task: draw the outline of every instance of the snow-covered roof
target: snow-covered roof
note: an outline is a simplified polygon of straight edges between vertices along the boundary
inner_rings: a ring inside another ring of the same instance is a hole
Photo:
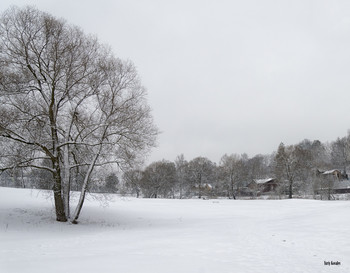
[[[335,172],[341,172],[339,170],[335,169],[331,170],[329,170],[322,173],[326,175],[329,174],[333,174]]]
[[[263,179],[255,179],[254,181],[258,184],[265,184],[266,183],[275,180],[272,178],[267,178]]]
[[[196,188],[200,188],[198,187],[211,189],[214,187],[210,184],[208,183],[206,183],[200,185],[196,183],[194,186]]]
[[[206,187],[210,189],[212,189],[213,188],[211,184],[205,184]]]

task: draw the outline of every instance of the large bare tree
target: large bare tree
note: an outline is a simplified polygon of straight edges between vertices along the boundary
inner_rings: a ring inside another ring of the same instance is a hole
[[[195,191],[198,196],[198,198],[202,198],[203,193],[204,195],[207,187],[212,187],[216,182],[216,165],[206,157],[197,157],[189,161],[187,170],[188,174],[188,179],[192,187],[192,190]]]
[[[174,189],[176,178],[176,168],[174,163],[169,161],[162,160],[162,161],[153,162],[144,170],[141,181],[140,185],[143,193],[145,197],[150,198],[156,198],[161,197],[165,198],[170,196],[174,197]]]
[[[29,7],[21,9],[14,7],[5,12],[0,19],[0,141],[8,145],[20,147],[21,155],[14,160],[3,160],[1,170],[23,167],[40,168],[49,171],[52,175],[54,196],[57,220],[62,221],[69,219],[75,223],[79,216],[92,175],[100,167],[106,164],[131,165],[136,161],[141,160],[148,149],[154,146],[158,131],[154,125],[149,107],[146,100],[146,92],[141,84],[133,63],[115,58],[109,49],[98,42],[96,38],[85,35],[80,29],[39,10]],[[83,180],[79,202],[72,216],[69,207],[69,199],[71,175],[73,171],[82,174]],[[40,164],[44,160],[50,160],[50,166]],[[7,159],[16,157],[8,150]]]
[[[293,196],[295,184],[297,182],[301,183],[305,182],[308,173],[310,173],[312,168],[311,163],[312,159],[311,152],[303,148],[302,145],[294,145],[286,146],[282,143],[280,143],[275,158],[275,173],[276,177],[279,181],[282,187],[285,182],[287,183],[288,187],[288,198],[292,198]]]
[[[236,192],[238,191],[240,182],[242,182],[245,176],[244,171],[244,162],[241,156],[234,154],[229,155],[225,154],[221,159],[219,167],[220,172],[220,177],[222,181],[224,187],[227,192],[227,196],[230,198],[236,199]]]

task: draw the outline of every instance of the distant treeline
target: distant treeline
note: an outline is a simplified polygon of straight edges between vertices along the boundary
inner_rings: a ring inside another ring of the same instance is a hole
[[[235,198],[240,197],[255,197],[263,194],[276,196],[280,198],[287,197],[291,198],[296,195],[322,196],[323,195],[330,200],[334,184],[341,179],[336,176],[327,176],[317,175],[325,171],[336,169],[344,174],[343,179],[347,177],[346,173],[350,158],[350,135],[345,136],[330,143],[323,143],[317,139],[313,141],[306,139],[297,144],[287,146],[282,143],[277,147],[277,151],[267,155],[257,155],[251,158],[244,154],[224,154],[218,165],[205,157],[198,157],[187,161],[183,155],[179,155],[174,162],[165,160],[154,162],[144,169],[132,169],[123,174],[124,191],[148,198],[155,198],[159,197],[166,198],[221,197]],[[263,178],[270,183],[270,187],[261,183]]]
[[[287,146],[282,143],[277,147],[277,151],[267,155],[257,155],[251,158],[244,154],[224,154],[218,164],[205,157],[198,156],[188,162],[183,155],[179,155],[174,162],[163,160],[151,163],[143,169],[139,168],[130,169],[124,172],[118,177],[118,173],[112,172],[106,173],[94,178],[97,183],[91,183],[90,192],[133,194],[138,197],[151,198],[204,198],[225,197],[234,199],[240,197],[256,197],[262,195],[272,195],[280,198],[287,197],[291,198],[297,195],[306,195],[313,196],[324,194],[329,200],[333,191],[332,187],[339,177],[331,176],[324,177],[316,174],[329,170],[337,170],[345,174],[350,160],[350,134],[329,143],[323,143],[317,140],[313,141],[306,139],[297,144]],[[18,169],[4,171],[0,177],[0,185],[4,186],[49,189],[53,188],[52,177],[49,172],[44,169]],[[84,174],[77,172],[72,175],[72,190],[79,190],[83,181]],[[266,188],[261,182],[264,178],[267,181],[273,181],[270,188]],[[50,163],[44,161],[43,165]],[[346,180],[346,174],[342,178]]]

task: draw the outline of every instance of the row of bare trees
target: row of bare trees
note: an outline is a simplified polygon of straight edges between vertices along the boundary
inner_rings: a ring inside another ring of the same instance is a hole
[[[246,154],[240,155],[234,154],[222,156],[219,165],[201,156],[187,162],[182,154],[173,162],[164,160],[152,163],[144,169],[134,169],[124,172],[122,179],[124,187],[119,185],[120,192],[133,193],[137,196],[152,198],[162,197],[167,198],[184,198],[210,196],[221,196],[235,199],[238,196],[255,196],[259,194],[258,189],[251,190],[247,189],[248,184],[257,179],[274,178],[278,181],[279,186],[272,193],[279,197],[285,196],[292,197],[296,194],[314,195],[320,187],[331,188],[332,181],[316,176],[318,170],[340,169],[344,172],[348,163],[349,137],[339,138],[329,144],[324,144],[319,141],[304,140],[298,144],[286,146],[281,142],[276,152],[269,155],[259,155],[249,158]],[[88,190],[94,192],[116,192],[119,179],[115,175],[113,180],[111,175],[100,168],[97,173],[99,177],[93,177],[97,183],[92,183]],[[51,174],[45,170],[33,170],[25,175],[30,178],[26,185],[44,188],[48,186],[47,182]],[[83,183],[84,175],[72,170],[71,185],[73,190],[79,190]],[[12,181],[18,175],[17,186],[22,187],[25,183],[20,179],[24,179],[22,169],[17,169],[17,174],[12,171]],[[330,198],[331,191],[327,191],[327,198]],[[40,186],[34,183],[41,183]]]
[[[172,198],[187,198],[195,196],[200,197],[209,195],[216,196],[222,196],[235,199],[237,195],[251,195],[256,196],[257,192],[247,191],[247,187],[253,180],[268,178],[275,178],[279,185],[274,191],[274,195],[291,197],[296,194],[309,195],[315,195],[318,188],[329,181],[323,181],[316,175],[318,170],[338,169],[345,172],[350,162],[350,135],[328,143],[323,143],[316,141],[305,140],[295,145],[285,145],[281,142],[276,151],[269,155],[257,155],[251,158],[246,155],[233,154],[229,155],[225,154],[217,164],[204,157],[198,157],[190,161],[186,161],[183,155],[178,156],[174,163],[165,160],[152,163],[143,170],[135,169],[124,173],[123,180],[127,191],[138,196]]]
[[[144,169],[131,169],[123,173],[122,182],[117,188],[122,192],[133,193],[138,197],[155,198],[159,197],[168,198],[184,198],[210,196],[221,196],[235,199],[238,196],[256,196],[260,192],[247,191],[248,184],[254,180],[268,178],[275,178],[279,185],[272,194],[280,197],[284,195],[291,198],[296,194],[314,195],[320,187],[331,189],[331,181],[316,175],[318,171],[336,169],[345,171],[349,163],[349,149],[350,137],[347,136],[327,144],[316,141],[305,140],[295,145],[286,146],[282,143],[278,146],[277,151],[269,155],[258,155],[250,158],[246,155],[233,154],[229,155],[225,154],[217,164],[201,156],[187,162],[183,155],[178,156],[174,162],[164,160],[152,163]],[[92,177],[96,182],[90,184],[89,192],[116,192],[119,179],[115,174],[106,173],[101,167],[97,173],[99,177]],[[30,179],[25,185],[34,186],[41,188],[46,188],[50,179],[50,173],[45,170],[34,169],[24,175]],[[72,169],[71,174],[71,184],[72,190],[79,190],[83,183],[84,173],[79,173]],[[23,177],[23,168],[9,171],[10,180],[17,181],[18,188],[24,186]],[[327,191],[327,198],[330,198],[331,191]]]
[[[268,175],[270,166],[270,156],[263,156],[259,155],[249,159],[246,155],[224,155],[221,160],[219,165],[204,157],[198,157],[186,162],[184,155],[178,156],[174,162],[164,160],[152,163],[143,170],[130,170],[124,173],[123,180],[126,188],[129,192],[134,193],[138,196],[142,196],[150,198],[154,197],[173,198],[182,198],[212,196],[223,196],[231,198],[236,198],[236,194],[245,184],[248,178],[264,177]]]

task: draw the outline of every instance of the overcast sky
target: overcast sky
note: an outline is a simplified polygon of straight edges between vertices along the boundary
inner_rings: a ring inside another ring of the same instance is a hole
[[[205,156],[218,163],[223,154],[246,153],[250,156],[270,153],[277,149],[279,143],[294,144],[306,138],[326,142],[345,135],[350,126],[350,1],[264,0],[225,1],[183,0],[170,1],[164,0],[105,0],[72,0],[48,1],[1,0],[0,7],[1,12],[12,6],[33,5],[82,28],[87,33],[96,34],[101,42],[110,45],[116,56],[133,61],[148,92],[155,122],[162,132],[158,140],[158,146],[150,155],[149,162],[164,159],[173,160],[182,152],[187,160],[199,156]]]

